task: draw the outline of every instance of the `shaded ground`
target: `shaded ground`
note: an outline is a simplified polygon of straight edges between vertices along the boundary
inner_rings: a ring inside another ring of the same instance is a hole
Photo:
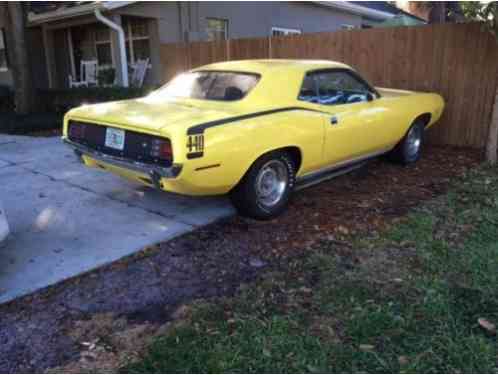
[[[139,349],[138,336],[151,336],[154,331],[168,329],[167,321],[178,316],[178,306],[193,299],[232,294],[241,284],[254,280],[264,270],[288,267],[288,261],[322,238],[340,242],[342,236],[358,233],[373,233],[396,221],[411,208],[445,191],[451,177],[458,175],[478,164],[479,155],[472,151],[449,148],[433,148],[426,151],[426,157],[415,166],[405,168],[382,161],[372,161],[366,169],[299,192],[295,197],[289,210],[282,217],[270,222],[256,222],[236,217],[204,228],[167,243],[148,249],[138,255],[36,294],[0,307],[0,372],[26,372],[41,371],[80,359],[91,363],[95,358],[95,353],[87,349],[93,346],[110,353],[109,366],[116,369],[115,362],[124,361],[114,348],[136,340],[137,348],[122,350],[126,356],[133,356],[133,351]]]
[[[293,258],[286,266],[263,274],[256,282],[240,287],[236,295],[189,303],[190,314],[154,339],[141,356],[118,368],[123,372],[146,373],[454,373],[498,373],[498,354],[496,344],[498,320],[498,186],[498,169],[482,166],[453,182],[448,192],[419,206],[403,217],[402,221],[377,234],[363,233],[347,236],[344,241],[324,239]]]

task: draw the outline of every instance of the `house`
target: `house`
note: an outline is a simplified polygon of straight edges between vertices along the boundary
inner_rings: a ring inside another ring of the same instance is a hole
[[[149,64],[146,76],[146,84],[161,84],[160,44],[184,41],[217,40],[233,38],[273,36],[370,27],[394,17],[393,6],[386,11],[363,5],[359,2],[212,2],[184,2],[104,1],[100,2],[33,2],[28,16],[30,58],[36,87],[68,87],[68,76],[79,77],[81,60],[98,60],[99,69],[114,68],[117,82],[126,86],[128,71],[138,59],[149,58]],[[8,28],[2,11],[0,11],[0,84],[12,84],[12,74],[8,59]]]

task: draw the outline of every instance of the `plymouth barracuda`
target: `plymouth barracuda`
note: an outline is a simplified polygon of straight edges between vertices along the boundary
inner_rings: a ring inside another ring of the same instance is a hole
[[[417,162],[423,149],[424,132],[440,118],[445,103],[439,95],[373,87],[352,68],[339,62],[307,60],[248,60],[215,63],[181,74],[165,85],[143,98],[81,106],[70,111],[65,115],[63,140],[74,149],[81,161],[88,166],[104,169],[135,181],[167,191],[190,195],[213,195],[229,193],[235,206],[242,214],[261,219],[273,218],[284,210],[293,190],[307,186],[352,170],[367,159],[387,153],[394,159],[404,164]]]

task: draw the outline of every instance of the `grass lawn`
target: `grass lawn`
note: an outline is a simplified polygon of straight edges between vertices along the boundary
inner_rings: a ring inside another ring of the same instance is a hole
[[[122,370],[133,372],[398,372],[467,372],[498,373],[498,355],[496,334],[492,326],[498,324],[498,169],[482,167],[456,182],[447,194],[421,207],[380,235],[365,234],[361,237],[332,238],[306,250],[301,255],[267,273],[255,284],[243,285],[235,297],[200,302],[190,307],[190,314],[171,328],[166,335],[158,338],[139,362],[132,363]]]

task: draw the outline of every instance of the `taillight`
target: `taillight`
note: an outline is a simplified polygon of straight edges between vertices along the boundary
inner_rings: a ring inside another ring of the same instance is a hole
[[[161,159],[166,160],[172,160],[172,149],[170,141],[166,139],[160,139],[156,138],[152,140],[151,155],[152,157]]]

